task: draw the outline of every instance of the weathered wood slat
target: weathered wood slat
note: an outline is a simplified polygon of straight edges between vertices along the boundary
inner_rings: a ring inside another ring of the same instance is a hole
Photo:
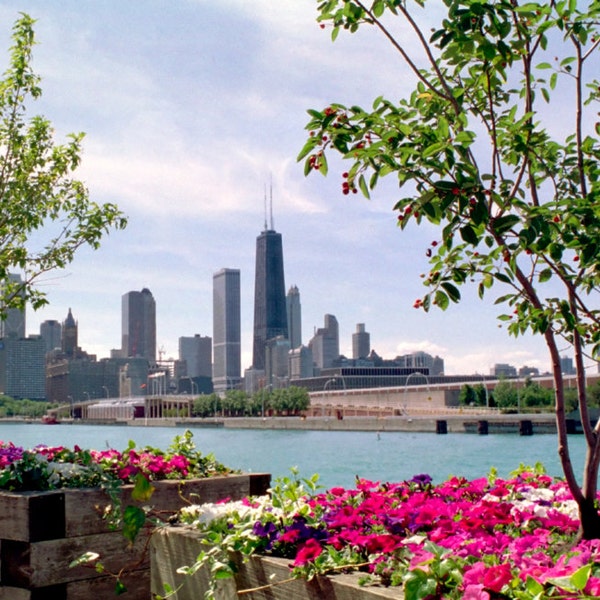
[[[114,595],[114,578],[109,578],[88,567],[69,568],[69,563],[87,551],[99,552],[108,571],[116,572],[128,564],[139,560],[146,537],[152,532],[149,527],[138,539],[132,551],[120,531],[111,530],[101,514],[110,501],[107,494],[101,489],[74,489],[46,492],[0,493],[0,600],[87,600],[91,598],[108,598]],[[238,499],[250,495],[265,494],[270,484],[270,474],[243,474],[192,480],[154,482],[155,491],[147,503],[165,517],[176,512],[187,503],[216,502],[227,498]],[[149,561],[147,556],[135,576],[133,585],[141,590],[138,598],[146,600],[150,597],[149,580]],[[122,494],[122,502],[124,506],[130,503],[133,486],[124,486]],[[132,593],[129,585],[128,600],[138,600]],[[110,593],[94,592],[93,589],[110,589]]]
[[[364,587],[359,585],[359,574],[355,573],[314,578],[311,582],[302,579],[290,580],[289,560],[270,557],[260,557],[256,556],[245,562],[239,556],[237,561],[238,571],[235,579],[226,579],[219,582],[217,600],[235,600],[239,598],[237,591],[269,586],[265,589],[243,595],[246,600],[398,600],[403,598],[403,592],[399,587],[389,588],[374,586]],[[164,582],[174,588],[181,586],[177,594],[177,600],[196,600],[202,598],[208,586],[208,573],[204,568],[191,577],[179,575],[175,572],[179,567],[193,564],[201,548],[201,538],[198,532],[185,528],[170,528],[159,531],[151,539],[151,591],[156,594],[164,593]]]
[[[115,591],[116,579],[111,576],[103,576],[92,579],[72,582],[55,586],[49,586],[41,588],[29,589],[4,586],[0,586],[0,600],[108,600],[112,598],[117,598]],[[126,578],[127,591],[124,597],[128,600],[149,600],[150,596],[149,590],[150,586],[150,572],[147,570],[137,571]]]
[[[91,551],[99,553],[106,569],[113,573],[125,566],[136,564],[142,557],[143,561],[137,568],[148,568],[148,557],[143,558],[143,549],[151,530],[143,530],[131,548],[128,542],[120,533],[108,533],[44,541],[31,544],[25,542],[3,541],[0,550],[2,581],[3,585],[28,588],[36,588],[87,579],[91,579],[101,576],[89,566],[69,567],[70,563],[86,552]]]

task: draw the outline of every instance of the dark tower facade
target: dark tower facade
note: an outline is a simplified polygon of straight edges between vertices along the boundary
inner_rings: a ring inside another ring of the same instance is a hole
[[[283,258],[282,235],[271,229],[266,229],[257,237],[256,252],[254,314],[253,367],[260,370],[265,370],[265,352],[267,341],[279,336],[288,337],[288,330]]]
[[[147,359],[150,363],[154,363],[156,359],[156,308],[155,301],[149,289],[145,288],[140,291],[132,291],[122,295],[122,351],[125,357],[142,357]]]
[[[62,325],[62,334],[61,347],[63,354],[70,358],[76,358],[78,346],[78,326],[72,314],[71,308],[69,308],[67,317]]]

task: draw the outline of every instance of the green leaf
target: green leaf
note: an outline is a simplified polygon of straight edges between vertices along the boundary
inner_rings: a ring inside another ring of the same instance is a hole
[[[364,177],[365,176],[361,174],[358,179],[359,187],[364,196],[368,199],[370,198],[369,190],[366,181]]]
[[[94,552],[88,551],[83,554],[74,560],[69,564],[69,568],[73,568],[79,566],[92,562],[98,559],[100,555]]]
[[[433,156],[443,151],[446,146],[446,142],[438,142],[430,145],[426,147],[421,156],[424,158],[428,158]]]
[[[140,502],[145,502],[149,500],[155,490],[154,486],[150,482],[146,476],[142,473],[138,472],[135,477],[135,484],[131,495],[133,500]]]
[[[128,591],[127,590],[127,589],[123,582],[119,579],[117,579],[115,587],[115,595],[119,595],[123,594]]]
[[[544,592],[544,586],[535,579],[528,574],[526,581],[526,589],[529,594],[534,597]]]
[[[552,269],[548,268],[541,271],[540,272],[538,276],[539,283],[543,283],[551,279],[553,275]]]
[[[133,542],[140,530],[144,526],[146,519],[146,515],[143,509],[130,505],[124,510],[123,517],[123,527],[122,531],[125,538],[131,542]]]
[[[494,230],[497,234],[502,234],[508,231],[516,225],[521,220],[519,216],[510,214],[504,216],[493,219],[492,223]]]
[[[479,243],[479,237],[471,225],[466,225],[460,228],[460,233],[463,240],[468,243],[475,246]]]
[[[578,569],[576,572],[571,575],[571,581],[576,589],[582,592],[585,588],[591,575],[592,565],[590,564],[586,564]]]
[[[435,291],[435,297],[434,302],[436,306],[437,306],[442,310],[446,310],[449,305],[449,299],[447,294],[440,290]]]
[[[461,295],[459,289],[450,282],[441,282],[441,286],[447,293],[449,297],[453,302],[457,303],[461,300]]]

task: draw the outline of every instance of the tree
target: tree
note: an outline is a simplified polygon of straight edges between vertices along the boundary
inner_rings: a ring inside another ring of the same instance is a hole
[[[97,249],[103,236],[112,228],[123,229],[127,221],[116,206],[110,203],[99,205],[90,201],[88,192],[83,183],[71,177],[80,163],[81,146],[83,134],[70,134],[65,144],[55,144],[51,123],[42,116],[35,116],[26,121],[26,112],[31,102],[41,97],[40,78],[32,69],[32,52],[35,41],[33,26],[35,21],[23,13],[14,25],[9,65],[0,82],[0,198],[2,206],[0,216],[0,304],[6,308],[23,308],[28,301],[36,309],[47,303],[44,293],[34,287],[34,283],[41,275],[58,268],[63,268],[72,261],[77,250],[84,245]],[[22,282],[11,280],[8,273],[18,270],[23,276]]]
[[[459,397],[459,404],[465,406],[475,406],[477,403],[477,395],[473,387],[469,385],[464,385],[461,389]]]
[[[518,397],[517,390],[509,380],[503,379],[494,387],[493,394],[493,398],[496,405],[500,408],[517,408],[518,404]]]
[[[344,194],[360,190],[367,198],[383,176],[394,174],[405,195],[395,204],[400,230],[428,222],[439,228],[439,237],[424,248],[432,267],[423,279],[428,291],[413,306],[427,311],[435,306],[442,309],[461,299],[460,287],[473,282],[482,298],[501,288],[495,302],[504,308],[499,317],[514,337],[529,332],[543,336],[550,356],[554,381],[559,455],[567,483],[580,509],[582,538],[600,538],[600,517],[595,505],[600,459],[600,424],[590,425],[584,378],[586,356],[597,360],[600,331],[598,300],[600,236],[600,126],[594,107],[600,98],[598,61],[600,1],[578,3],[574,0],[548,2],[444,0],[447,14],[431,35],[422,9],[432,4],[423,0],[328,0],[319,2],[319,23],[331,26],[333,40],[343,29],[353,33],[368,25],[377,28],[414,75],[414,90],[398,103],[378,96],[370,109],[333,103],[322,110],[309,110],[309,138],[299,155],[306,173],[328,171],[327,153],[334,150],[351,163],[341,178]],[[572,347],[577,374],[578,401],[588,450],[581,487],[577,482],[570,456],[566,426],[564,384],[558,351],[565,343]],[[394,16],[402,20],[402,36],[393,34]]]

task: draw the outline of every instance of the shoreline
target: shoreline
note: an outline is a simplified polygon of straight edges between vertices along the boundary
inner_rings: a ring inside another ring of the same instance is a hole
[[[366,417],[345,417],[341,419],[329,416],[293,417],[253,417],[167,418],[120,420],[94,420],[68,419],[60,420],[59,424],[84,425],[112,425],[158,427],[218,428],[239,429],[348,431],[435,433],[439,434],[462,433],[484,435],[507,433],[524,435],[545,434],[556,434],[556,423],[553,413],[531,414],[524,413],[514,414],[455,414]],[[7,423],[43,423],[39,419],[0,419]],[[573,422],[570,433],[579,433],[581,428],[579,423]]]

